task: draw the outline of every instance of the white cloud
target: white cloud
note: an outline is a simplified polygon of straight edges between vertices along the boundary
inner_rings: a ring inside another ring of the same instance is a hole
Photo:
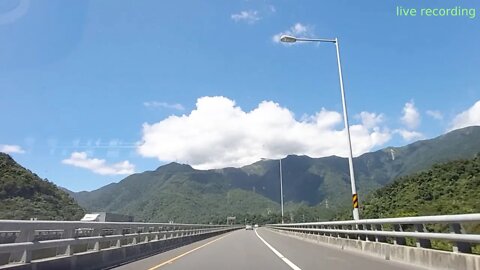
[[[88,158],[88,154],[85,152],[73,152],[69,158],[62,160],[63,164],[71,165],[77,167],[87,169],[97,174],[104,175],[118,175],[133,174],[135,171],[135,166],[128,161],[125,161],[113,164],[106,164],[106,161],[103,159],[92,158]]]
[[[304,25],[300,23],[296,23],[287,30],[274,35],[272,38],[273,42],[280,43],[280,39],[282,35],[287,35],[299,37],[310,37],[314,36],[313,31],[313,27]],[[289,44],[298,44],[296,43],[288,43]],[[288,44],[286,43],[284,43],[284,44]]]
[[[342,117],[340,113],[323,109],[314,115],[304,117],[301,121],[296,120],[292,112],[276,103],[269,101],[264,101],[251,111],[244,111],[228,98],[218,96],[214,97],[202,97],[197,100],[196,108],[187,115],[177,116],[171,116],[157,123],[143,125],[143,138],[137,149],[140,155],[146,157],[155,157],[162,161],[177,161],[190,164],[199,169],[220,168],[230,166],[238,167],[249,164],[263,158],[278,158],[289,154],[308,155],[312,157],[335,155],[346,156],[348,152],[345,133],[342,123]],[[365,119],[364,123],[351,126],[351,132],[354,154],[359,155],[385,143],[390,140],[391,135],[389,131],[378,126],[381,117],[375,114],[364,112]]]
[[[9,154],[15,153],[16,154],[21,154],[25,153],[21,146],[15,145],[0,145],[0,152],[6,153]]]
[[[380,124],[384,121],[384,116],[383,114],[379,114],[366,112],[361,112],[360,114],[355,117],[360,118],[363,125],[368,128],[372,128],[379,125]]]
[[[437,120],[443,120],[443,115],[440,111],[436,110],[428,110],[426,111],[427,115],[428,115]]]
[[[269,5],[268,7],[271,13],[276,13],[276,7],[273,5]]]
[[[160,108],[173,109],[181,111],[185,110],[184,106],[180,104],[177,103],[171,104],[165,102],[153,101],[147,101],[149,102],[144,102],[143,105],[148,108]]]
[[[231,19],[235,21],[236,22],[245,22],[249,24],[252,24],[260,20],[260,18],[258,14],[258,11],[252,10],[248,10],[250,11],[241,11],[240,13],[234,14],[231,15]]]
[[[411,131],[403,129],[398,129],[394,131],[394,133],[399,134],[405,141],[410,142],[416,140],[425,138],[423,137],[425,136],[421,133],[416,131]]]
[[[403,109],[403,115],[401,118],[402,123],[408,128],[410,129],[414,129],[418,127],[420,123],[420,115],[416,107],[415,106],[413,101],[411,101],[406,103]]]
[[[453,120],[450,125],[450,130],[452,130],[470,126],[480,125],[480,100],[478,100],[474,105],[465,111],[462,112],[455,116]]]

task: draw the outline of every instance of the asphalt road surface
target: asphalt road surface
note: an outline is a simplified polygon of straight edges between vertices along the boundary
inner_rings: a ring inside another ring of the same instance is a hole
[[[114,268],[120,270],[138,270],[142,269],[149,270],[183,270],[187,269],[202,270],[213,270],[217,269],[236,270],[261,269],[288,270],[323,270],[392,270],[423,269],[409,265],[397,263],[353,252],[343,251],[334,247],[319,245],[273,232],[267,229],[262,228],[255,230],[239,230],[201,241],[140,260]]]

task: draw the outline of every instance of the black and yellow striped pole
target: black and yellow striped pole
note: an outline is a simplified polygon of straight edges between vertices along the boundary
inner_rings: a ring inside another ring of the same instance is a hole
[[[353,194],[352,197],[353,208],[355,209],[356,208],[358,209],[359,204],[358,201],[358,194]]]

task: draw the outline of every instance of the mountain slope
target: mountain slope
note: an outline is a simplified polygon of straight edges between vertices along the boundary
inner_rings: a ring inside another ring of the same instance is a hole
[[[132,214],[143,219],[162,221],[173,219],[196,221],[191,216],[196,213],[201,216],[222,215],[229,213],[235,214],[239,212],[262,213],[272,208],[278,208],[280,184],[279,179],[279,160],[265,160],[240,168],[230,168],[202,171],[193,169],[189,166],[172,163],[161,167],[156,170],[132,175],[117,183],[108,185],[92,192],[81,192],[74,195],[79,204],[91,210],[104,210]],[[387,148],[355,158],[354,163],[358,190],[362,204],[363,196],[389,183],[398,177],[427,169],[435,163],[464,158],[473,158],[480,150],[480,127],[470,127],[451,132],[430,140],[419,141],[403,147]],[[293,202],[297,204],[328,206],[328,213],[350,205],[351,191],[347,159],[338,157],[312,158],[305,156],[289,156],[282,160],[283,174],[283,182],[285,202]],[[250,202],[240,209],[236,203],[229,204],[226,197],[233,190],[243,191],[245,196],[251,196]],[[170,209],[179,209],[176,212]]]
[[[41,179],[35,174],[19,165],[8,154],[0,153],[0,219],[24,219],[37,218],[43,220],[79,220],[84,214],[84,210],[65,192],[61,190],[52,183]]]
[[[182,165],[175,163],[171,163],[155,170],[129,176],[119,183],[106,186],[95,192],[80,192],[75,195],[78,202],[89,210],[99,210],[124,213],[135,216],[137,220],[153,221],[198,222],[208,223],[218,219],[219,217],[261,214],[265,214],[269,211],[277,211],[279,208],[278,204],[252,191],[232,188],[230,183],[223,178],[221,174],[208,171],[197,171],[187,165]]]
[[[361,212],[362,218],[383,218],[411,216],[444,215],[474,213],[480,212],[480,200],[478,196],[480,192],[480,153],[473,159],[453,161],[432,166],[429,170],[398,178],[393,182],[369,195]],[[439,249],[452,250],[452,244],[446,241],[432,241],[432,246]],[[464,224],[463,229],[468,233],[480,234],[480,224]],[[432,232],[448,232],[447,225],[427,225],[427,229]],[[337,219],[351,218],[351,210],[346,210]],[[475,245],[472,250],[475,254],[480,254],[480,245]],[[415,245],[413,241],[408,244]]]
[[[399,177],[430,168],[434,164],[462,158],[473,158],[480,150],[480,127],[476,126],[453,131],[446,134],[430,140],[419,141],[403,147],[391,147],[362,155],[354,159],[354,165],[358,191],[361,199],[367,194]],[[286,201],[305,202],[311,206],[329,201],[330,206],[350,205],[351,190],[347,159],[334,156],[314,159],[304,156],[289,156],[282,161],[285,199]],[[231,180],[234,186],[249,190],[254,189],[266,197],[277,200],[279,188],[279,161],[261,161],[244,167],[239,170],[231,168],[222,170],[226,178]]]
[[[477,195],[480,194],[480,156],[470,160],[459,160],[441,164],[435,165],[429,170],[418,173],[408,176],[399,178],[392,183],[372,193],[370,197],[365,203],[363,210],[363,218],[374,218],[408,216],[415,216],[439,214],[452,214],[475,213],[480,212],[480,200]]]

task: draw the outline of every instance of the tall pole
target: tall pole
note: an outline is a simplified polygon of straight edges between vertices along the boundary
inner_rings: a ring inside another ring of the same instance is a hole
[[[344,88],[343,78],[341,64],[339,47],[339,43],[337,38],[335,38],[336,51],[337,57],[338,68],[340,84],[341,93],[343,110],[344,121],[345,127],[347,134],[349,150],[348,154],[349,168],[350,175],[352,196],[353,210],[353,216],[354,220],[359,220],[358,201],[358,195],[356,189],[354,173],[352,148],[348,118]]]
[[[281,35],[280,41],[288,43],[293,43],[298,41],[315,42],[320,42],[335,43],[336,47],[337,60],[338,66],[340,84],[343,110],[344,122],[347,133],[348,144],[349,148],[349,156],[348,156],[350,176],[352,193],[353,215],[354,220],[359,220],[359,216],[358,205],[359,207],[358,199],[358,195],[356,191],[353,163],[353,157],[349,126],[347,110],[346,105],[346,101],[344,89],[343,78],[341,64],[339,46],[338,38],[332,39],[302,38],[298,38],[288,35]]]
[[[282,159],[279,160],[280,176],[280,185],[281,203],[281,211],[282,225],[284,222],[284,213],[283,196],[283,185],[282,168]]]

